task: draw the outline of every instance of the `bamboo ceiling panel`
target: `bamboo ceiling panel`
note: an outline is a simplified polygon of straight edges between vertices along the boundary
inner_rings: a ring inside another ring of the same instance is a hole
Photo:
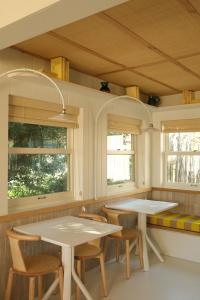
[[[165,1],[161,0],[139,0],[135,1],[130,1],[119,6],[106,11],[106,14],[112,17],[138,34],[144,39],[168,54],[174,57],[191,54],[199,51],[200,47],[200,19],[198,15],[190,12],[184,4],[187,1],[175,0],[169,0]],[[200,6],[199,1],[194,1]]]
[[[200,75],[200,53],[199,55],[191,56],[193,57],[184,58],[179,60],[182,64],[189,68],[193,71]]]
[[[62,56],[69,60],[71,67],[88,74],[98,76],[103,79],[124,86],[129,86],[138,85],[143,92],[151,94],[164,95],[174,94],[184,89],[200,90],[200,0],[131,0],[105,11],[70,24],[57,29],[53,31],[16,45],[16,47],[28,53],[35,54],[48,59],[53,57]]]
[[[24,42],[17,45],[17,48],[30,53],[35,54],[48,59],[53,57],[62,56],[67,58],[70,62],[73,67],[81,71],[85,71],[89,73],[94,75],[98,72],[110,72],[108,71],[119,69],[119,66],[111,63],[101,58],[91,54],[81,49],[70,44],[65,41],[60,40],[47,34],[45,34]]]
[[[194,76],[183,70],[179,67],[169,62],[168,62],[157,65],[153,65],[151,66],[138,68],[137,71],[147,76],[149,76],[153,78],[154,79],[164,82],[169,85],[174,86],[179,89],[181,90],[186,89],[190,89],[199,90],[200,88],[200,79],[199,79]]]
[[[130,35],[123,32],[118,28],[103,18],[99,15],[95,15],[74,23],[70,25],[65,26],[53,31],[60,35],[69,38],[69,39],[79,43],[84,46],[108,57],[126,66],[133,66],[146,63],[153,62],[160,60],[160,56],[137,41],[133,39]]]
[[[170,89],[152,81],[134,73],[130,71],[120,71],[122,72],[118,72],[111,74],[101,76],[104,80],[109,81],[116,84],[121,84],[125,86],[131,86],[135,85],[141,87],[141,91],[148,94],[168,95],[177,93],[172,89]]]

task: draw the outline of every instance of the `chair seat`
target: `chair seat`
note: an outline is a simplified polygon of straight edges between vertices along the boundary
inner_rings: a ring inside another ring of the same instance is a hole
[[[87,259],[95,257],[101,254],[102,250],[99,248],[95,246],[88,243],[80,245],[76,247],[75,248],[75,258],[78,259]]]
[[[49,255],[37,255],[35,256],[31,256],[25,257],[25,262],[27,270],[28,271],[24,272],[19,271],[20,273],[24,273],[24,275],[28,276],[41,275],[54,272],[60,268],[61,264],[60,260],[57,257]],[[14,270],[17,271],[19,270]]]
[[[123,228],[120,232],[114,233],[109,236],[117,238],[124,240],[131,240],[137,238],[139,235],[139,231],[137,229],[127,228]]]

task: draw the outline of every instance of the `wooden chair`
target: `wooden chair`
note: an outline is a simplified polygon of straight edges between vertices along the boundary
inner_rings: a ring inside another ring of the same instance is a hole
[[[29,278],[29,300],[34,300],[35,288],[35,283],[36,277],[38,280],[38,300],[42,300],[43,294],[42,276],[51,273],[55,273],[55,275],[59,277],[60,296],[62,300],[63,290],[63,271],[60,260],[57,257],[49,255],[24,256],[23,255],[20,246],[20,241],[31,241],[31,242],[40,240],[40,236],[32,236],[20,234],[16,232],[12,229],[10,229],[6,232],[10,243],[10,247],[13,264],[9,271],[7,284],[5,296],[5,300],[10,300],[12,287],[13,277],[14,274],[17,274],[25,276]]]
[[[126,278],[129,279],[130,277],[130,241],[134,241],[135,240],[139,252],[140,266],[143,267],[142,243],[142,238],[140,233],[138,229],[127,228],[123,228],[120,232],[114,233],[108,236],[111,238],[115,238],[116,240],[116,261],[119,261],[120,251],[120,242],[121,240],[125,241],[126,265]],[[130,215],[131,213],[129,212],[117,210],[110,209],[103,206],[102,211],[106,214],[108,222],[115,225],[120,225],[120,221],[119,219],[121,215]]]
[[[80,279],[84,281],[85,261],[91,259],[99,259],[100,263],[101,272],[101,276],[103,289],[103,295],[106,297],[108,293],[107,290],[106,274],[105,270],[105,266],[104,253],[102,243],[102,239],[97,239],[79,246],[75,247],[75,258],[77,265],[77,273],[80,278]],[[85,218],[96,221],[101,222],[107,223],[107,221],[105,217],[99,215],[82,212],[79,216],[80,217]],[[76,300],[79,300],[81,295],[79,287],[77,285],[76,290]]]

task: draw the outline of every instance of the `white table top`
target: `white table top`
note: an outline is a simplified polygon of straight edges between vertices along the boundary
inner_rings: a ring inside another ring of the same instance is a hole
[[[114,232],[120,231],[123,227],[105,223],[93,221],[87,219],[70,216],[64,216],[66,217],[57,218],[40,222],[19,226],[13,228],[18,232],[31,235],[39,235],[43,241],[49,242],[61,246],[73,246],[73,247],[110,234]]]
[[[159,213],[163,211],[168,210],[178,205],[177,203],[160,201],[151,200],[137,199],[133,199],[135,198],[132,199],[124,200],[113,203],[107,204],[106,206],[107,208],[123,210],[128,211],[139,212],[137,213],[151,214],[151,215]]]

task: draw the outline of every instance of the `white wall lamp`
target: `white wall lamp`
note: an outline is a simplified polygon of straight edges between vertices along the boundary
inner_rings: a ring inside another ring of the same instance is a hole
[[[142,130],[142,132],[149,132],[160,131],[160,130],[154,127],[152,115],[151,111],[149,109],[146,104],[139,99],[138,98],[126,95],[122,95],[124,96],[119,96],[113,97],[111,98],[100,107],[96,114],[95,118],[94,137],[94,143],[95,141],[94,148],[94,195],[95,201],[97,198],[97,159],[98,139],[98,122],[101,114],[106,107],[114,101],[122,99],[129,100],[133,101],[133,100],[142,106],[147,115],[148,120],[148,124],[147,127]]]
[[[59,114],[50,118],[51,119],[56,121],[65,122],[73,122],[73,119],[67,114],[67,110],[65,106],[64,96],[63,95],[59,87],[56,83],[55,81],[45,74],[39,71],[33,69],[27,68],[20,68],[16,69],[10,70],[1,74],[0,75],[0,79],[4,77],[10,78],[15,77],[22,76],[26,77],[29,76],[33,76],[37,75],[41,77],[46,78],[54,87],[57,91],[59,95],[59,101],[61,106],[61,110]]]

